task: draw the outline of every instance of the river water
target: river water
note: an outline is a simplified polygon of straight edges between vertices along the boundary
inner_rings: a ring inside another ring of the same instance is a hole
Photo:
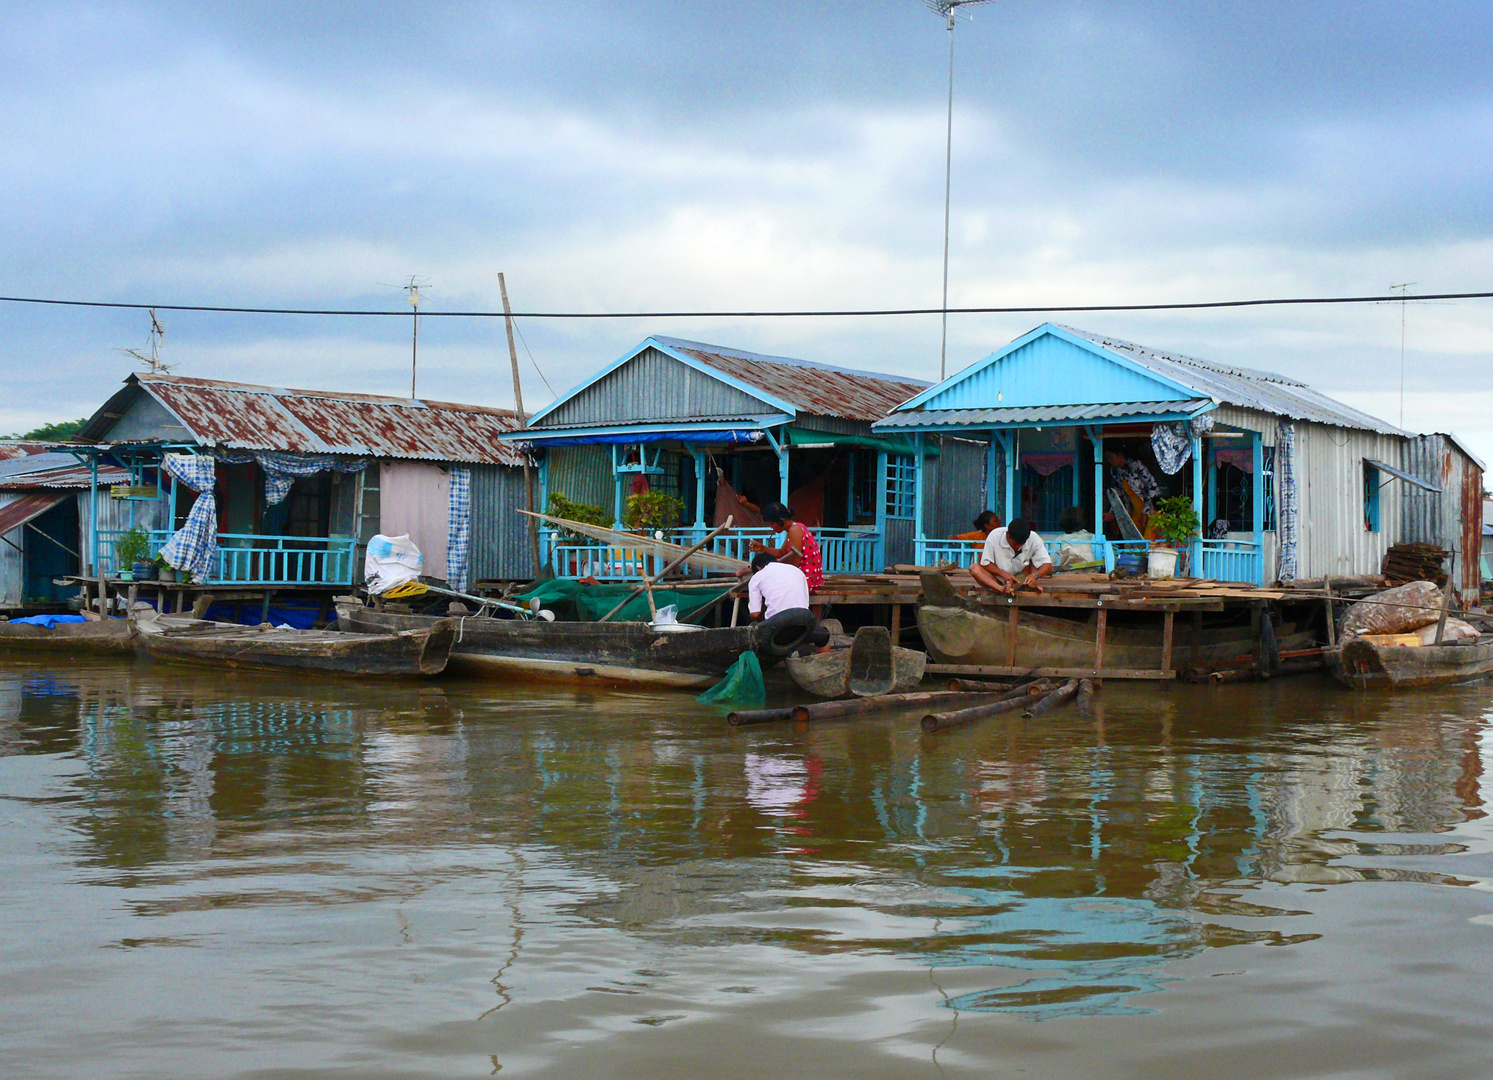
[[[1071,711],[925,735],[913,715],[734,730],[689,697],[446,681],[421,686],[290,679],[107,661],[0,661],[0,1075],[7,1077],[984,1077],[1104,1078],[1475,1077],[1493,1075],[1489,998],[1493,934],[1493,832],[1488,813],[1489,685],[1396,696],[1352,694],[1315,677],[1228,688],[1106,686],[1092,720]]]

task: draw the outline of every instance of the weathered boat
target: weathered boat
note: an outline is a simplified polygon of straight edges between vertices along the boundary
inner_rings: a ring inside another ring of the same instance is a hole
[[[921,682],[927,659],[924,652],[892,646],[888,628],[869,625],[858,630],[851,647],[800,657],[787,657],[785,666],[794,683],[802,690],[823,698],[872,697],[915,690]]]
[[[132,652],[134,647],[134,628],[124,619],[110,618],[80,622],[60,622],[50,627],[15,621],[0,621],[0,653],[13,650],[77,653],[109,653],[120,654]]]
[[[941,574],[924,574],[922,595],[917,610],[918,628],[928,652],[937,663],[1004,668],[1012,663],[1010,606],[1003,604],[982,604],[960,595]],[[1016,637],[1015,664],[1024,668],[1092,669],[1096,652],[1097,620],[1080,621],[1044,614],[1023,605],[1014,626]],[[1164,651],[1160,626],[1123,626],[1110,621],[1105,634],[1104,666],[1110,670],[1159,671]],[[1193,662],[1205,666],[1223,663],[1253,652],[1255,645],[1247,627],[1230,626],[1204,629],[1195,649],[1188,630],[1179,631],[1171,659],[1171,667],[1181,673]],[[1281,651],[1307,648],[1315,643],[1314,633],[1286,625],[1276,636]]]
[[[744,652],[755,651],[766,665],[801,642],[809,630],[800,623],[785,629],[782,623],[726,628],[706,628],[681,625],[666,629],[635,622],[557,622],[458,615],[451,657],[452,670],[479,677],[624,685],[632,684],[700,689],[717,683]],[[360,633],[384,633],[430,626],[436,616],[375,611],[352,603],[338,606],[338,628]]]
[[[354,676],[417,677],[438,675],[445,669],[456,634],[454,620],[437,618],[424,627],[389,632],[351,633],[226,624],[194,619],[165,616],[139,624],[138,646],[148,655],[157,660],[228,667]]]
[[[1422,644],[1415,634],[1403,635],[1361,635],[1349,637],[1341,645],[1323,650],[1323,656],[1332,677],[1345,686],[1356,689],[1401,689],[1467,682],[1493,674],[1493,635],[1435,645]]]

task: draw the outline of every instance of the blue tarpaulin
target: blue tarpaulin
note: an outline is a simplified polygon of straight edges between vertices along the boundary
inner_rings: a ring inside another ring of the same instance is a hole
[[[50,629],[61,623],[82,623],[88,621],[84,616],[68,614],[42,614],[8,620],[13,624],[41,626]]]

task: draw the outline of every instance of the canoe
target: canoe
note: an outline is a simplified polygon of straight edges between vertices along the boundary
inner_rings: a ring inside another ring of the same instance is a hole
[[[1415,643],[1410,645],[1404,635],[1361,635],[1347,638],[1341,645],[1323,650],[1323,657],[1331,674],[1342,685],[1356,689],[1398,689],[1461,683],[1493,674],[1493,635],[1438,646]]]
[[[927,659],[924,652],[892,646],[887,627],[872,626],[859,629],[851,647],[800,657],[790,657],[785,660],[785,667],[796,685],[806,692],[823,698],[874,697],[894,692],[901,693],[916,689],[922,680]]]
[[[764,666],[773,660],[761,646],[759,627],[657,629],[644,622],[556,622],[457,615],[450,663],[453,671],[482,678],[690,688],[706,688],[719,681],[743,652],[758,651]],[[424,628],[437,621],[435,616],[381,612],[355,605],[338,605],[338,629],[361,633],[384,633]]]
[[[110,619],[78,623],[60,623],[51,628],[0,620],[0,653],[11,650],[68,652],[73,653],[128,653],[134,650],[134,629],[125,619]]]
[[[917,607],[917,625],[928,652],[937,663],[997,667],[1010,666],[1010,606],[981,604],[958,595],[942,575],[924,575],[924,592]],[[1016,627],[1015,666],[1072,669],[1093,668],[1097,622],[1071,620],[1021,606]],[[1180,673],[1195,662],[1204,666],[1222,663],[1255,651],[1248,627],[1234,626],[1204,630],[1195,655],[1189,627],[1177,627],[1171,665]],[[1160,623],[1148,626],[1122,626],[1111,622],[1107,629],[1104,658],[1105,669],[1155,671],[1161,667],[1163,647]],[[1281,651],[1309,648],[1316,642],[1313,633],[1286,626],[1276,636]],[[943,579],[941,585],[929,578]]]
[[[139,624],[138,646],[153,659],[232,668],[243,668],[352,676],[413,677],[438,675],[445,669],[455,635],[455,623],[449,619],[432,620],[429,626],[395,632],[353,633],[236,625],[170,616]]]

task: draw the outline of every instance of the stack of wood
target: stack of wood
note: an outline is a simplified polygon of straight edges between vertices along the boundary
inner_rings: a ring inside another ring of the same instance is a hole
[[[1441,588],[1446,584],[1447,576],[1444,568],[1449,552],[1428,543],[1402,543],[1390,546],[1384,559],[1382,571],[1388,585],[1392,587],[1419,580],[1431,581]]]

